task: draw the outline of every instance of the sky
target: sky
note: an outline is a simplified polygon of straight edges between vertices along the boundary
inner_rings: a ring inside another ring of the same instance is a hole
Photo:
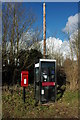
[[[46,2],[46,38],[53,37],[60,38],[62,41],[67,40],[67,35],[62,31],[65,27],[69,17],[72,16],[73,16],[78,13],[78,2]],[[36,21],[34,25],[33,25],[34,27],[38,26],[39,28],[43,29],[43,2],[22,2],[22,7],[25,8],[23,7],[27,8],[25,9],[26,11],[25,12],[29,9],[31,9],[33,13],[34,13],[36,17]],[[42,40],[43,38],[43,31],[42,33]]]
[[[67,33],[68,27],[68,23],[69,25],[69,29],[71,40],[73,40],[72,37],[76,30],[77,30],[79,19],[78,21],[78,16],[80,16],[78,8],[78,3],[76,2],[46,2],[46,49],[48,49],[51,54],[53,52],[51,51],[59,52],[63,54],[64,58],[66,58],[66,56],[70,56],[70,48],[67,34],[64,33]],[[36,23],[33,25],[36,26],[43,28],[43,4],[42,2],[40,3],[23,3],[23,6],[30,8],[32,8],[32,9],[36,15],[37,16]],[[43,52],[43,41],[41,41],[41,48]],[[74,54],[74,58],[76,61],[75,52]],[[53,47],[54,45],[54,49],[53,51]]]
[[[78,8],[78,3],[76,2],[46,2],[46,49],[48,49],[51,54],[53,50],[54,47],[54,51],[57,52],[61,53],[66,59],[66,56],[70,56],[71,52],[70,54],[70,47],[67,34],[64,34],[64,32],[67,33],[68,29],[69,28],[70,38],[70,40],[74,40],[73,38],[74,34],[77,34],[78,24],[80,25],[80,20],[79,22],[78,15],[80,19],[80,14]],[[32,27],[33,31],[35,29],[33,28],[40,27],[38,28],[43,28],[43,3],[41,2],[22,2],[22,7],[27,9],[25,9],[26,11],[24,12],[27,12],[28,9],[33,11],[32,12],[35,14],[36,18],[36,21]],[[27,46],[27,34],[26,33],[23,34],[26,34],[23,38],[24,40],[24,41],[21,48],[26,48],[23,46]],[[31,37],[29,37],[30,36],[32,35],[28,32],[28,37],[29,40],[31,40]],[[43,47],[43,43],[44,42],[42,41],[41,42],[41,47],[42,47]],[[43,48],[40,49],[43,53]],[[42,33],[42,39],[43,40],[43,32]],[[74,52],[74,57],[76,60],[75,54]],[[69,27],[67,26],[69,25]],[[26,19],[26,16],[25,17]],[[24,18],[23,19],[24,21]]]
[[[66,38],[67,40],[67,35],[62,32],[62,29],[65,27],[68,20],[68,17],[73,16],[78,13],[78,3],[76,2],[46,2],[46,38],[51,37],[55,37],[60,38],[63,42]],[[23,1],[23,7],[25,7],[29,9],[31,8],[34,12],[37,17],[37,18],[36,22],[34,26],[37,26],[42,28],[43,26],[43,3],[41,2],[29,2],[31,3],[26,2],[24,3]]]

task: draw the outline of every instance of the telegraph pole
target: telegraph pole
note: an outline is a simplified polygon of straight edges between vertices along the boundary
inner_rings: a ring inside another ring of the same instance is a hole
[[[45,3],[43,3],[43,38],[44,42],[43,53],[44,58],[46,58],[46,16],[45,7]]]

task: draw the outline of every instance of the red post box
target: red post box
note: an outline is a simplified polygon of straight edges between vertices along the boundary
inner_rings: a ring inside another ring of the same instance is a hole
[[[21,74],[21,86],[25,87],[28,86],[28,71],[22,71]]]

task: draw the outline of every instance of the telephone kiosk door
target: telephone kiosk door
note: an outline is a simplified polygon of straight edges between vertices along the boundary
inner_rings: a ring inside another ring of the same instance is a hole
[[[56,76],[55,69],[56,65],[55,67],[55,61],[40,61],[40,75],[41,73],[40,78],[41,81],[39,82],[41,82],[40,87],[40,96],[41,94],[40,101],[42,102],[55,101],[56,95],[56,91],[55,93],[56,89]]]

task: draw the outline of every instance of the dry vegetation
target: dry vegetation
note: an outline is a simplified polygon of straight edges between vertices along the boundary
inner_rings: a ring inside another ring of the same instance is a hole
[[[66,58],[65,62],[63,59],[63,56],[60,54],[54,54],[54,52],[47,57],[49,57],[57,60],[57,63],[58,67],[61,67],[61,62],[62,64],[63,69],[62,73],[59,74],[59,76],[61,80],[60,83],[62,80],[61,74],[62,75],[64,76],[64,72],[66,75],[66,82],[69,82],[68,87],[59,100],[60,94],[57,95],[57,100],[56,102],[51,104],[51,105],[46,106],[42,105],[35,106],[34,92],[34,88],[33,85],[29,85],[26,89],[26,101],[24,105],[22,97],[23,97],[23,91],[21,86],[18,85],[20,84],[14,85],[15,81],[18,81],[18,79],[20,80],[21,69],[22,70],[26,70],[26,66],[29,70],[30,69],[30,73],[34,70],[33,65],[31,68],[27,67],[35,63],[36,56],[38,59],[42,57],[41,53],[35,52],[37,51],[32,50],[32,52],[28,51],[28,47],[27,49],[23,51],[19,50],[19,41],[24,32],[30,30],[32,26],[35,22],[35,18],[34,14],[29,11],[28,12],[30,13],[26,13],[25,10],[22,9],[21,4],[17,4],[13,6],[12,5],[11,3],[6,3],[4,8],[3,10],[3,14],[2,18],[3,20],[3,24],[2,31],[3,29],[2,44],[2,59],[3,63],[2,64],[6,66],[3,66],[3,85],[2,104],[2,109],[3,115],[2,113],[3,118],[50,118],[78,118],[78,85],[79,81],[78,76],[78,60],[80,65],[80,56],[78,46],[78,36],[74,36],[74,41],[72,44],[70,41],[70,37],[68,33],[71,52],[71,60]],[[36,43],[34,47],[38,50],[39,48],[38,43],[41,39],[39,34],[41,33],[39,29],[39,32],[36,28],[35,34],[30,42],[28,46],[29,48],[32,44]],[[77,58],[76,62],[74,62],[73,57],[73,49]],[[8,45],[7,45],[10,41],[11,47],[10,45],[10,50],[7,49]],[[29,80],[33,80],[33,72],[31,75],[32,79]],[[14,87],[9,86],[9,83],[15,86],[12,86]],[[16,57],[16,66],[14,60]],[[18,59],[20,64],[18,67]],[[26,19],[22,19],[26,17],[24,16],[27,16]],[[79,39],[80,37],[80,32],[79,34]],[[14,43],[17,43],[17,46],[15,46],[16,44]],[[5,82],[7,85],[4,85]],[[17,53],[15,52],[17,49]],[[8,65],[8,61],[9,59],[9,63]],[[63,92],[65,90],[64,88]],[[22,14],[25,13],[27,14]],[[21,10],[20,8],[21,6]],[[13,48],[14,46],[14,50]]]
[[[14,87],[14,92],[12,96],[11,92],[12,88],[11,86],[8,91],[8,86],[4,86],[3,91],[3,97],[2,95],[3,101],[3,110],[2,108],[3,114],[3,118],[78,118],[78,91],[73,92],[68,90],[66,90],[62,98],[57,101],[54,103],[50,104],[46,106],[45,105],[41,105],[35,106],[34,92],[34,88],[33,85],[29,85],[28,89],[27,87],[26,90],[26,102],[24,103],[22,98],[23,96],[23,91],[22,87],[18,86],[19,87],[15,86]]]
[[[70,82],[70,90],[73,90],[78,89],[78,66],[76,62],[72,62],[70,59],[66,59],[64,63],[64,67],[66,75],[66,81]]]

